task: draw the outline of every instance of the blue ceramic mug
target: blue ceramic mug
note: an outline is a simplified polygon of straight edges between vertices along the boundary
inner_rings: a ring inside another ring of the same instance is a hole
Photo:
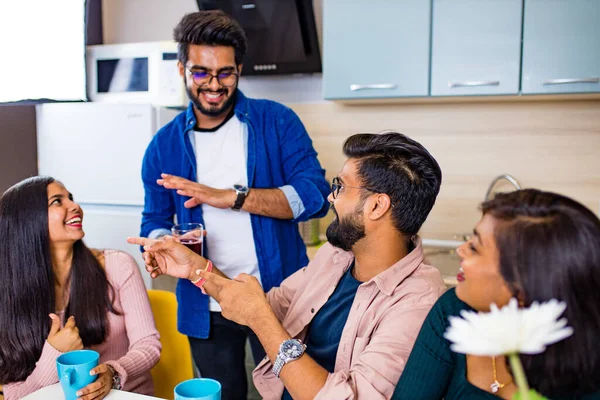
[[[98,352],[91,350],[76,350],[60,355],[56,361],[57,365],[58,376],[65,395],[65,400],[73,400],[77,399],[76,392],[85,387],[96,380],[97,376],[90,375],[90,370],[97,366],[99,361],[99,356]]]
[[[177,385],[174,390],[175,400],[221,400],[221,384],[215,380],[207,378],[199,378],[185,381]]]

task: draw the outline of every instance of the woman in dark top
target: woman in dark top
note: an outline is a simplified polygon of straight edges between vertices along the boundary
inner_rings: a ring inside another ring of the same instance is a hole
[[[520,355],[530,387],[551,399],[600,399],[600,349],[598,345],[600,326],[600,221],[591,211],[571,199],[552,193],[528,189],[497,196],[482,205],[483,217],[477,225],[472,239],[460,247],[457,252],[461,258],[461,268],[458,278],[458,286],[444,294],[434,306],[426,319],[392,398],[396,400],[461,399],[511,399],[517,390],[505,358],[476,356],[453,353],[443,335],[449,325],[448,316],[458,316],[461,310],[489,311],[490,304],[495,303],[500,307],[506,305],[511,297],[516,297],[522,307],[527,307],[534,301],[542,302],[554,298],[566,302],[567,308],[563,315],[574,330],[573,336],[548,347],[544,353],[536,355]]]

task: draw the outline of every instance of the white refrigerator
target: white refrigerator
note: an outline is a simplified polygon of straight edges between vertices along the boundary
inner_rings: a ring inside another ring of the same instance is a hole
[[[144,198],[141,170],[143,156],[146,148],[155,133],[178,114],[181,110],[153,106],[149,104],[114,104],[93,103],[50,103],[36,106],[38,162],[39,175],[49,175],[62,182],[82,207],[84,214],[83,227],[86,234],[84,240],[88,247],[120,249],[132,255],[140,267],[147,288],[151,288],[151,278],[144,270],[139,248],[126,243],[126,237],[139,235]]]

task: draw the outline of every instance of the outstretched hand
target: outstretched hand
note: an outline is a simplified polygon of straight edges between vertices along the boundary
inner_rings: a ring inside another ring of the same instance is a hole
[[[162,173],[160,179],[157,180],[157,184],[165,188],[176,190],[179,195],[190,197],[183,205],[187,208],[192,208],[202,204],[206,204],[216,208],[225,209],[232,207],[237,197],[236,192],[232,189],[217,189],[177,176]]]
[[[160,239],[151,239],[139,237],[128,237],[127,243],[143,246],[144,252],[142,255],[145,263],[146,269],[150,274],[153,279],[163,274],[178,278],[189,279],[193,270],[199,266],[205,266],[207,261],[202,257],[178,242],[171,236],[165,236]]]

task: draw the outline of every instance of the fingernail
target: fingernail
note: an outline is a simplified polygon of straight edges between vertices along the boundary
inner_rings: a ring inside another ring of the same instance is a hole
[[[77,392],[76,393],[77,396],[81,396],[82,393],[79,391]]]

